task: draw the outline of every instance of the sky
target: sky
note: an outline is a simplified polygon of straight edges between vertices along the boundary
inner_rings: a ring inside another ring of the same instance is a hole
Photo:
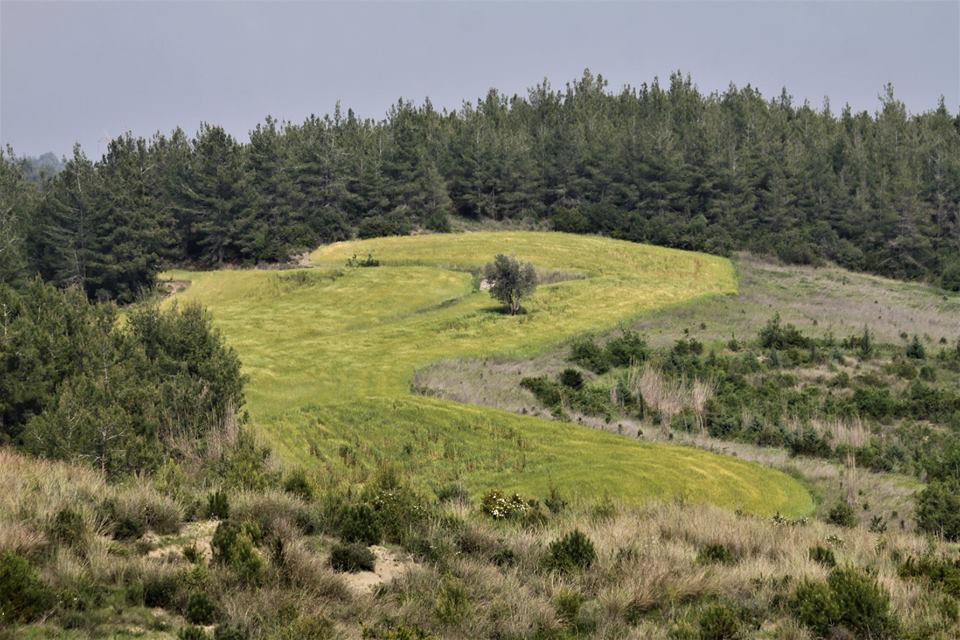
[[[202,122],[218,123],[240,139],[267,115],[294,121],[331,112],[338,100],[361,116],[379,118],[401,97],[419,102],[428,96],[436,107],[454,109],[485,94],[490,87],[521,95],[545,78],[556,88],[581,76],[585,68],[605,76],[612,90],[638,85],[680,70],[706,92],[749,83],[771,98],[785,88],[798,101],[820,106],[827,95],[836,113],[846,102],[855,110],[876,111],[884,84],[892,82],[898,96],[914,114],[934,108],[941,94],[954,114],[960,106],[960,0],[921,1],[859,0],[736,2],[719,1],[627,2],[317,2],[163,1],[67,2],[0,0],[0,141],[20,155],[68,154],[77,141],[91,157],[100,158],[108,140],[127,131],[144,136],[181,126],[192,134]]]

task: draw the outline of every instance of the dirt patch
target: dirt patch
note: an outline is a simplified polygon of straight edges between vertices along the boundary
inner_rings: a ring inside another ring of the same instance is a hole
[[[350,590],[359,594],[368,593],[381,584],[388,583],[417,564],[410,556],[402,556],[382,546],[375,545],[369,548],[374,554],[376,559],[374,571],[365,571],[354,573],[346,573],[340,574]]]

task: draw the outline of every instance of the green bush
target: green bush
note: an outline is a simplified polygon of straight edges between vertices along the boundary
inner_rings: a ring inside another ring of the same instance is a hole
[[[607,352],[596,344],[591,338],[582,338],[575,341],[571,346],[571,351],[569,360],[595,373],[600,374],[604,373],[610,369],[610,364]]]
[[[520,382],[520,386],[532,392],[537,399],[547,407],[556,407],[562,403],[561,386],[545,376],[523,378]]]
[[[915,517],[919,529],[925,532],[941,536],[952,541],[960,541],[960,481],[954,480],[930,482],[917,496]]]
[[[223,491],[219,489],[208,496],[206,513],[208,518],[223,520],[228,519],[230,514],[230,508],[228,495]]]
[[[203,629],[197,626],[190,625],[183,627],[178,631],[177,636],[178,640],[207,640],[208,636]]]
[[[206,625],[212,624],[216,620],[217,614],[217,608],[216,604],[208,594],[202,591],[196,591],[189,595],[185,611],[185,617],[191,624]]]
[[[647,344],[639,333],[629,330],[624,330],[621,335],[614,338],[608,342],[605,349],[609,363],[615,367],[627,367],[634,363],[640,363],[646,360],[649,354]]]
[[[828,568],[833,568],[837,566],[835,556],[832,550],[821,545],[818,545],[810,548],[808,554],[811,560]]]
[[[716,564],[731,565],[736,563],[737,559],[735,554],[725,545],[717,543],[710,543],[703,546],[698,552],[697,561],[702,564]]]
[[[743,625],[740,615],[729,605],[722,603],[715,603],[706,607],[699,616],[699,640],[734,640],[739,637]]]
[[[56,601],[53,593],[38,577],[33,567],[27,559],[13,552],[7,552],[0,556],[0,627],[10,623],[26,623],[37,619],[54,606]]]
[[[596,552],[592,541],[583,533],[579,530],[575,530],[552,542],[548,548],[547,567],[553,570],[561,572],[570,572],[587,569],[596,561]]]
[[[57,512],[48,528],[48,532],[51,538],[61,545],[69,547],[77,547],[82,541],[86,530],[86,526],[82,515],[78,512],[68,507]]]
[[[375,565],[375,556],[369,548],[361,544],[352,543],[350,544],[338,544],[333,547],[330,558],[330,562],[333,569],[340,572],[348,572],[353,573],[361,571],[374,571]]]
[[[857,521],[852,507],[845,499],[839,499],[828,512],[827,517],[827,522],[839,526],[849,528],[856,527]]]
[[[918,336],[914,335],[910,343],[907,347],[905,353],[908,358],[919,360],[923,360],[926,356],[925,349]]]
[[[576,369],[568,368],[562,371],[559,376],[559,382],[564,386],[576,390],[578,390],[583,387],[584,381],[582,373]]]
[[[170,572],[151,571],[143,577],[143,602],[146,607],[155,608],[171,609],[176,604],[180,588],[180,580],[178,576]]]
[[[798,586],[788,601],[788,607],[794,617],[821,637],[841,637],[845,634],[879,640],[897,637],[898,623],[891,612],[889,595],[877,582],[875,578],[851,567],[833,569],[825,583],[807,581]]]
[[[228,520],[220,523],[215,531],[211,541],[211,547],[214,562],[231,568],[245,584],[259,584],[264,568],[264,563],[256,549],[254,541],[260,538],[260,533],[258,527],[249,522],[243,525]]]
[[[285,492],[292,494],[306,501],[312,500],[314,496],[313,486],[309,481],[304,470],[299,468],[293,470],[283,482],[283,488]]]
[[[369,546],[380,543],[383,537],[382,530],[378,515],[370,505],[365,504],[347,505],[339,515],[339,534],[344,541],[350,543],[362,543]]]

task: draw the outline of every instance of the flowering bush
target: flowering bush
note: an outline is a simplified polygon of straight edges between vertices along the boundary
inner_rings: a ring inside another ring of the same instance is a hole
[[[481,501],[481,511],[486,515],[496,520],[502,520],[516,518],[528,512],[532,508],[522,497],[515,493],[509,496],[498,490],[492,490],[485,494]]]

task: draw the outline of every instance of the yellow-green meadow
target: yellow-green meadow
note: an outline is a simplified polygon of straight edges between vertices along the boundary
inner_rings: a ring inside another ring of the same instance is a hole
[[[445,358],[531,355],[584,332],[607,329],[649,311],[709,295],[735,293],[736,279],[732,264],[724,258],[593,237],[541,232],[482,232],[386,238],[323,246],[311,255],[312,267],[293,270],[226,270],[210,272],[172,272],[166,275],[192,283],[172,299],[206,304],[230,344],[238,351],[248,376],[247,407],[260,432],[287,462],[361,480],[375,467],[388,463],[410,471],[425,484],[436,485],[459,479],[473,492],[496,488],[543,496],[552,486],[573,499],[592,500],[604,496],[632,504],[655,498],[707,502],[760,514],[806,515],[814,508],[809,493],[795,479],[772,469],[691,448],[641,442],[584,427],[414,395],[409,386],[416,369]],[[479,290],[473,273],[497,253],[512,254],[563,280],[541,286],[525,304],[526,315],[505,316],[487,293]],[[382,263],[374,268],[346,268],[347,258],[371,255]]]

